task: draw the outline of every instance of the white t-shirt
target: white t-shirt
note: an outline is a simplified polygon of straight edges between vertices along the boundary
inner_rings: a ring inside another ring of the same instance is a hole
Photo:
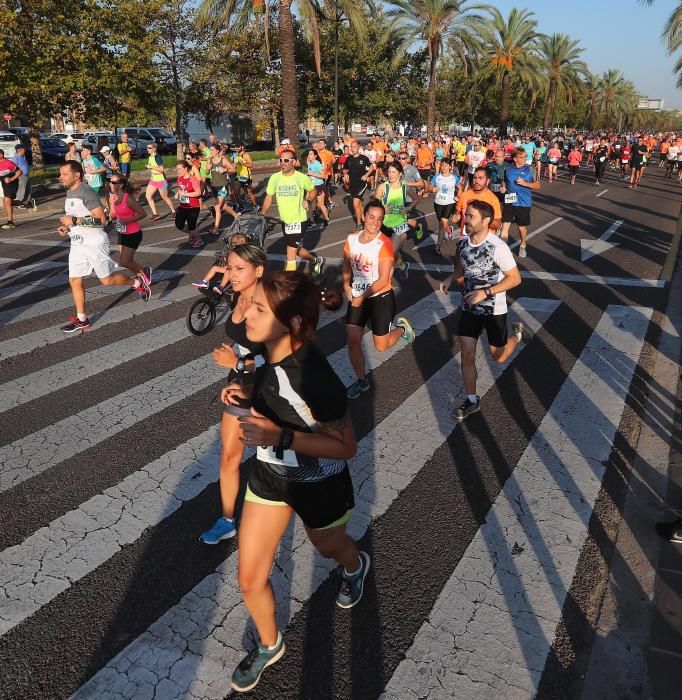
[[[434,200],[435,204],[443,205],[454,204],[457,198],[457,189],[460,179],[458,176],[451,173],[448,177],[441,174],[437,175],[434,180],[434,184],[438,189]]]
[[[351,285],[353,297],[361,296],[379,277],[379,264],[382,259],[393,261],[394,254],[392,244],[389,238],[381,234],[368,243],[359,242],[361,233],[349,235],[343,251],[350,259],[352,278]],[[371,296],[376,296],[387,290],[381,290]]]
[[[468,154],[468,173],[473,175],[475,171],[482,163],[485,158],[485,153],[481,151],[470,150]]]
[[[89,185],[83,183],[75,190],[68,190],[66,195],[65,210],[66,215],[80,218],[91,217],[94,210],[102,206],[99,197]],[[97,219],[90,225],[79,225],[71,226],[69,233],[72,245],[108,245],[108,237],[101,224],[101,220]]]

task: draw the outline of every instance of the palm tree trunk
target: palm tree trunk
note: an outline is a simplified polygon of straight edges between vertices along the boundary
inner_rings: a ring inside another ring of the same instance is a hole
[[[591,99],[589,121],[589,130],[592,131],[594,130],[596,118],[596,92],[592,90],[591,95]]]
[[[430,135],[434,133],[435,125],[435,113],[436,91],[436,65],[437,57],[435,49],[431,56],[429,76],[428,97],[427,126],[428,134]]]
[[[279,38],[282,72],[282,106],[285,136],[290,139],[293,146],[297,146],[299,125],[298,114],[298,101],[295,50],[295,36],[291,10],[292,0],[280,0]]]
[[[550,125],[549,122],[554,110],[554,104],[556,97],[556,83],[553,77],[550,81],[547,100],[545,106],[543,121],[543,132],[547,132]]]
[[[500,135],[504,137],[507,133],[509,117],[510,101],[510,76],[508,71],[505,71],[502,80],[501,110],[500,113]]]
[[[32,166],[35,172],[44,172],[45,168],[40,142],[40,135],[38,129],[33,125],[39,122],[36,120],[31,120],[29,134],[32,152]]]

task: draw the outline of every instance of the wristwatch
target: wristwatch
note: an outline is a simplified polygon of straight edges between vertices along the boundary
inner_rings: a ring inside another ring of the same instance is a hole
[[[275,454],[278,460],[282,460],[284,456],[284,451],[288,450],[293,442],[294,434],[293,430],[287,428],[282,429],[279,442],[275,449]]]
[[[243,374],[245,371],[245,367],[246,367],[244,358],[239,357],[236,363],[235,369],[238,374]]]
[[[73,216],[71,217],[72,221],[72,226],[76,226],[78,221],[77,217]]]
[[[484,290],[486,297],[490,299],[491,298],[493,297],[493,294],[491,290],[491,287],[488,287],[484,289]]]

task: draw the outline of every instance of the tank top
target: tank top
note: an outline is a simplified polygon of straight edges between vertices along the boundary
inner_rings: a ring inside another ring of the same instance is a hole
[[[215,163],[211,160],[210,165],[210,170],[212,185],[216,187],[223,187],[227,185],[227,173],[224,168],[222,155],[217,163]],[[218,168],[223,171],[219,173]]]
[[[264,352],[264,345],[261,343],[256,343],[249,340],[246,333],[245,318],[238,322],[234,322],[232,314],[230,314],[225,323],[225,331],[227,336],[235,345],[234,349],[241,358],[250,357],[262,356]],[[233,312],[237,305],[240,295],[238,292],[233,295],[232,300],[230,305]]]
[[[250,178],[250,171],[248,167],[244,162],[241,156],[238,156],[236,160],[236,175],[238,180],[243,182],[247,182]]]
[[[156,166],[159,164],[155,158],[160,157],[156,155],[150,155],[147,162],[147,168],[149,168],[151,173],[151,181],[160,182],[164,181],[165,177],[163,173],[155,170],[151,170],[151,166]]]
[[[401,211],[406,205],[406,187],[401,183],[398,188],[392,188],[388,182],[384,190],[384,195],[382,200],[387,212],[384,218],[384,226],[395,229],[405,223],[407,219]]]
[[[188,197],[185,193],[193,191],[194,187],[192,183],[192,178],[188,177],[178,177],[177,180],[180,207],[187,208],[200,208],[200,201],[199,197]]]
[[[119,220],[133,217],[137,214],[128,204],[128,193],[124,193],[122,199],[117,202],[113,202],[113,207],[116,218],[116,229],[119,234],[133,234],[142,231],[139,222],[133,222],[126,224],[120,224]]]

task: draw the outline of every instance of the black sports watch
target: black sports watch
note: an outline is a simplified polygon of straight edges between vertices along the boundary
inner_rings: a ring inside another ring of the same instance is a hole
[[[283,428],[281,433],[279,442],[275,449],[275,454],[278,460],[282,460],[284,456],[284,451],[288,450],[291,446],[294,436],[294,431],[288,428]]]
[[[239,357],[236,363],[235,369],[238,374],[244,374],[246,366],[244,358]]]
[[[493,294],[491,290],[491,287],[483,288],[487,298],[492,298],[493,296]]]

